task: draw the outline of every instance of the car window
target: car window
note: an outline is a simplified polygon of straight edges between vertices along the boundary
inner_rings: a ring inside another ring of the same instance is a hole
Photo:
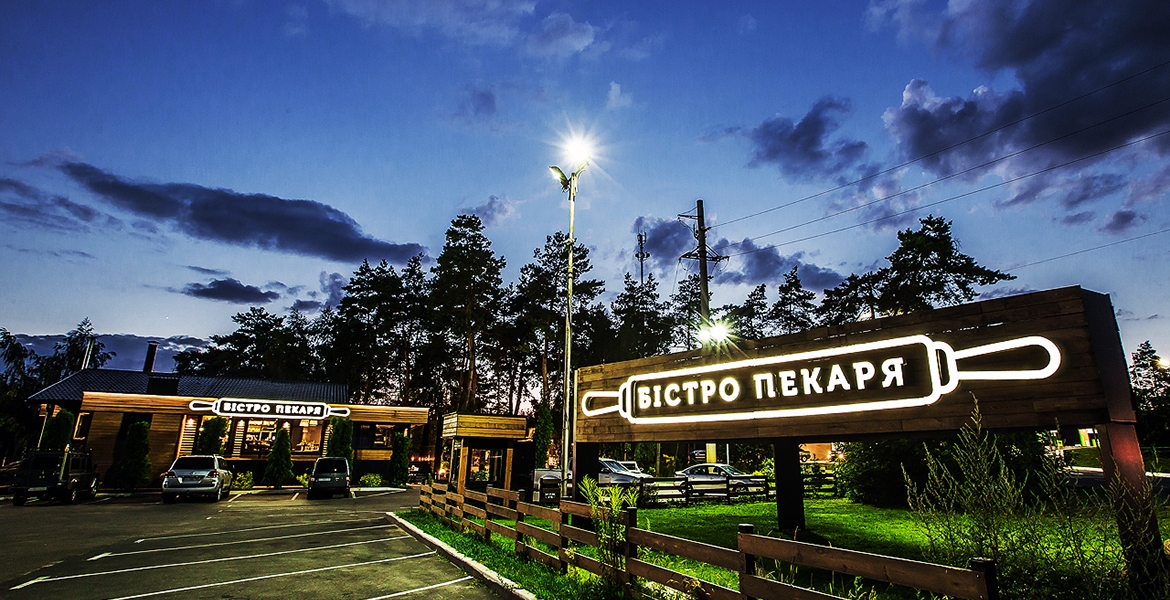
[[[212,457],[179,457],[173,464],[172,469],[177,470],[211,470],[215,468],[215,459]]]
[[[722,467],[729,475],[734,476],[742,476],[746,474],[733,467],[729,466]]]
[[[343,473],[347,472],[347,462],[343,459],[339,459],[337,460],[318,460],[315,465],[314,471],[317,473]]]

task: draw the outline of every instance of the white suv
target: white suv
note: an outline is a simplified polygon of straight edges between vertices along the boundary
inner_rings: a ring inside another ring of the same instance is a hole
[[[212,455],[194,455],[178,457],[163,477],[162,492],[163,503],[171,503],[181,495],[205,495],[216,501],[227,497],[230,491],[233,475],[228,469],[227,463],[222,456]]]

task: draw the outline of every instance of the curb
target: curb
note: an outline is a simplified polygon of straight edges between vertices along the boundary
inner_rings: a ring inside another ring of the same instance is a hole
[[[398,517],[392,513],[387,512],[386,517],[392,523],[398,526],[424,544],[431,548],[467,573],[477,578],[503,598],[514,600],[537,600],[535,595],[524,589],[514,582],[498,574],[482,564],[462,554],[438,539],[422,531],[412,524]]]

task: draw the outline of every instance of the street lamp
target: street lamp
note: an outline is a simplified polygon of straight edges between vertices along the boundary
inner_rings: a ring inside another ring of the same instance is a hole
[[[568,460],[572,417],[575,413],[575,406],[572,399],[571,345],[572,341],[571,324],[573,285],[574,229],[575,200],[579,176],[589,164],[591,151],[588,144],[582,139],[573,139],[565,147],[570,160],[579,165],[568,177],[559,167],[550,166],[551,171],[569,197],[569,226],[567,243],[568,247],[567,280],[567,297],[565,317],[564,378],[564,402],[561,459],[561,497],[567,496],[568,474]]]
[[[709,344],[715,346],[719,346],[727,342],[730,337],[730,329],[726,324],[720,321],[708,321],[701,324],[697,332],[697,337],[701,344],[705,346]]]

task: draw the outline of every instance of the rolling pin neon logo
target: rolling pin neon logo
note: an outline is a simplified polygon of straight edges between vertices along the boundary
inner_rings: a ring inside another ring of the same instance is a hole
[[[1038,380],[1054,375],[1061,363],[1060,350],[1047,338],[1032,336],[955,351],[948,343],[937,342],[922,334],[894,339],[835,348],[631,376],[615,391],[589,391],[581,397],[581,411],[587,418],[616,412],[633,424],[676,423],[749,420],[848,413],[926,406],[936,402],[944,395],[955,390],[961,381],[984,380]],[[994,370],[961,370],[958,361],[985,356],[993,366],[1013,368]],[[1011,355],[988,356],[1014,351]]]
[[[252,399],[222,398],[212,402],[194,400],[189,403],[189,409],[195,411],[210,411],[219,416],[240,417],[299,418],[321,419],[332,416],[347,417],[350,413],[350,409],[345,407],[335,407],[322,402],[279,401]]]

